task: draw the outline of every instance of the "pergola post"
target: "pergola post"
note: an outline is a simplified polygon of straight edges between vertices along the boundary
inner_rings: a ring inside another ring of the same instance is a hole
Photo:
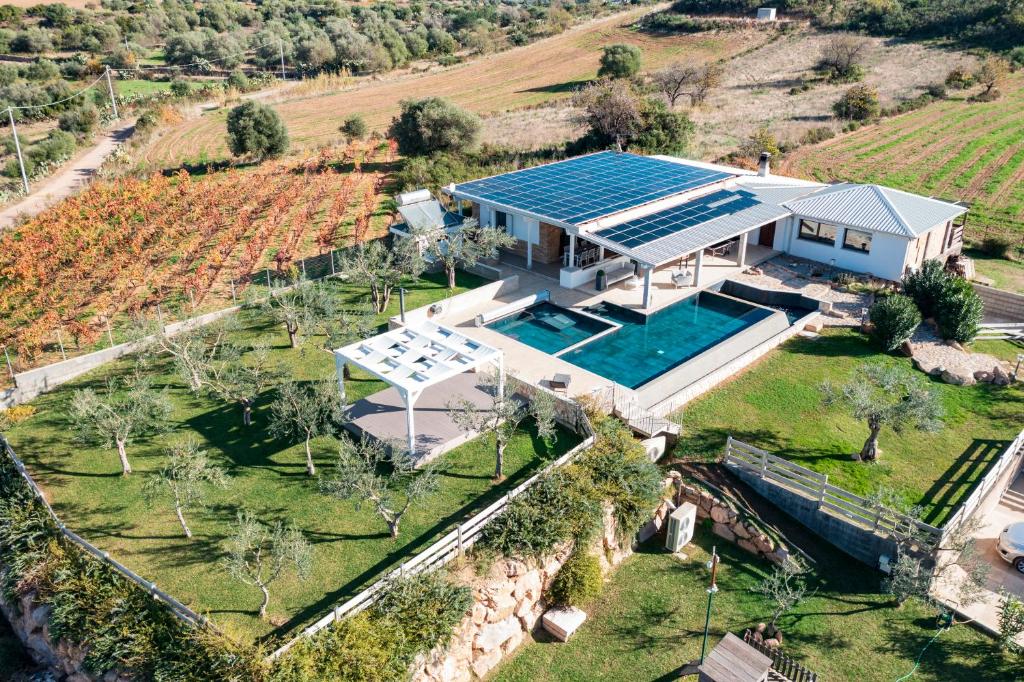
[[[652,267],[648,265],[644,264],[641,265],[644,275],[643,302],[643,308],[648,309],[651,304],[651,277]]]
[[[505,375],[503,355],[499,355],[497,362],[497,390],[499,399],[504,397],[505,389]]]
[[[527,250],[526,263],[527,269],[532,269],[533,247],[533,221],[528,219],[526,222],[527,226],[526,234]],[[539,222],[538,224],[538,235],[539,233]]]
[[[574,266],[575,261],[576,239],[576,235],[569,233],[569,256],[567,266],[570,268]]]
[[[419,396],[420,392],[403,391],[400,391],[406,406],[407,441],[407,445],[409,456],[415,459],[416,455],[416,439],[414,409],[415,402]]]
[[[696,253],[695,267],[694,271],[693,286],[698,287],[700,286],[702,270],[704,250],[701,248]]]
[[[344,357],[339,353],[335,352],[336,371],[339,388],[339,394],[342,407],[344,407],[346,403],[346,390],[344,380],[344,376],[346,361]]]
[[[746,259],[749,236],[749,232],[745,232],[740,235],[739,239],[737,259],[737,263],[740,268],[745,267],[746,263]]]

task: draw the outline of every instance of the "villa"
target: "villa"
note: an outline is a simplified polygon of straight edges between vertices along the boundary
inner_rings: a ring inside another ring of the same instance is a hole
[[[674,425],[661,418],[732,375],[796,333],[811,333],[825,323],[856,323],[864,302],[858,299],[845,311],[834,310],[837,295],[822,278],[793,276],[805,284],[794,286],[777,279],[764,286],[747,271],[754,266],[787,270],[812,261],[818,275],[843,270],[895,281],[927,260],[960,253],[966,207],[874,185],[824,184],[773,175],[765,154],[757,171],[668,157],[602,152],[444,187],[445,206],[424,189],[397,197],[403,222],[391,226],[393,235],[453,234],[470,216],[483,226],[505,230],[517,240],[496,259],[480,264],[478,271],[497,281],[392,320],[394,331],[335,351],[340,379],[346,364],[353,364],[388,382],[393,388],[353,405],[351,427],[377,437],[402,441],[421,456],[435,456],[461,440],[445,413],[447,396],[467,394],[480,405],[471,368],[484,365],[509,367],[524,385],[552,389],[570,396],[589,395],[624,419],[642,435],[673,434]]]

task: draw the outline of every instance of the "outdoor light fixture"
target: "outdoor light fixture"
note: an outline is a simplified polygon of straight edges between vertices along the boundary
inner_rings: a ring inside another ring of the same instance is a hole
[[[1017,354],[1016,358],[1017,362],[1015,369],[1012,375],[1012,377],[1016,382],[1022,361],[1024,361],[1024,354]]]

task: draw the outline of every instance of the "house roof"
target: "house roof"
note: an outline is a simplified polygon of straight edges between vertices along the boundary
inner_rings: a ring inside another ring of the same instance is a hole
[[[865,185],[843,183],[826,187],[807,196],[786,201],[781,204],[800,217],[824,222],[835,223],[912,238],[917,237],[932,228],[965,213],[967,207],[876,185]]]
[[[529,215],[542,221],[560,225],[576,225],[618,213],[732,178],[735,174],[683,161],[670,161],[655,157],[607,151],[581,156],[450,186],[446,191],[454,197],[478,201]]]
[[[787,217],[791,211],[776,204],[759,201],[752,191],[740,190],[721,190],[666,209],[584,234],[587,240],[649,265],[655,266],[716,243],[730,239],[753,228]]]
[[[428,321],[399,328],[334,350],[334,354],[340,362],[350,362],[406,393],[419,391],[488,362],[495,362],[502,357],[502,351],[465,336],[453,329]]]

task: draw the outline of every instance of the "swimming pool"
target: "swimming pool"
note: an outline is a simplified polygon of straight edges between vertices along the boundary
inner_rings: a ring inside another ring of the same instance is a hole
[[[542,302],[486,325],[487,327],[544,352],[554,355],[576,344],[584,341],[600,333],[612,329],[617,325],[546,302]]]
[[[613,325],[602,326],[602,321],[544,302],[486,326],[552,355],[570,349],[559,356],[564,360],[629,388],[638,388],[713,347],[728,338],[775,314],[773,310],[708,291],[703,291],[647,316],[611,303],[602,303],[584,310],[620,326],[615,331],[591,338]]]

